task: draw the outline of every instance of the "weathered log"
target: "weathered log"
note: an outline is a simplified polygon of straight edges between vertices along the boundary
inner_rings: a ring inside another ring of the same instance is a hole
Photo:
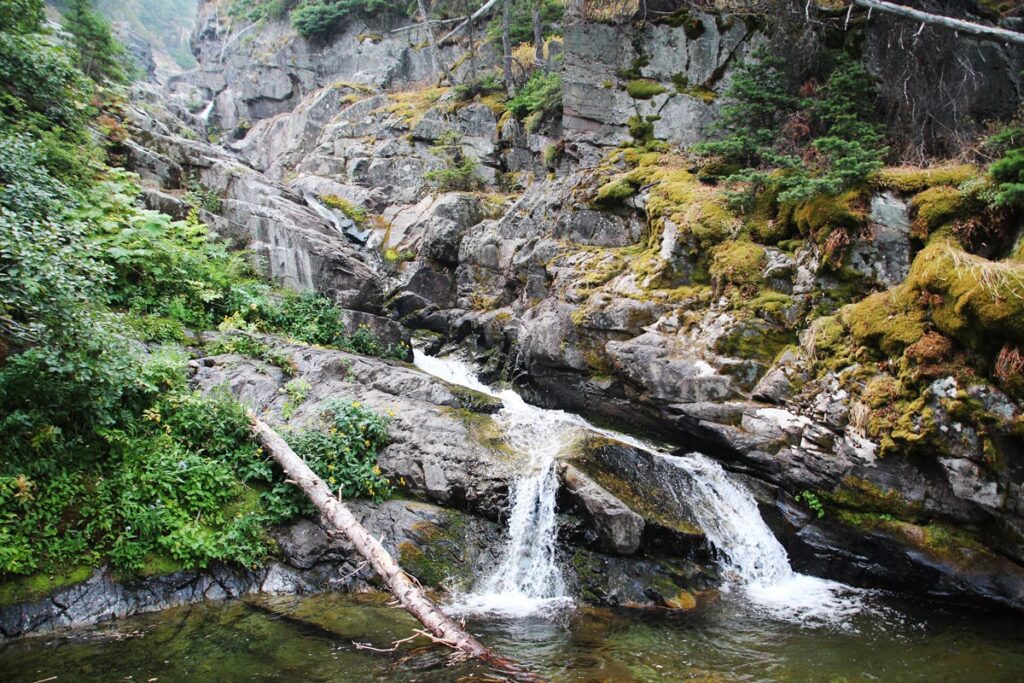
[[[458,25],[447,34],[438,42],[443,44],[448,40],[457,35],[467,28],[470,24],[486,14],[497,4],[498,0],[489,0],[468,18]]]
[[[938,26],[973,36],[1024,46],[1024,33],[929,13],[883,0],[853,0],[853,4],[873,10],[904,17],[924,24]]]
[[[253,431],[262,447],[283,469],[291,483],[295,484],[314,504],[326,522],[346,537],[385,582],[402,607],[423,624],[432,639],[467,655],[480,659],[494,667],[514,675],[517,680],[536,681],[542,680],[526,671],[510,660],[493,653],[446,614],[426,596],[420,584],[404,572],[380,541],[373,537],[344,504],[332,494],[326,483],[316,475],[275,430],[250,413]]]

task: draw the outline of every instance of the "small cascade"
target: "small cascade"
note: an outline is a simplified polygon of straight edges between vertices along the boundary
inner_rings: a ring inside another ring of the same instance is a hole
[[[456,359],[431,357],[415,350],[415,366],[443,380],[502,399],[503,407],[496,417],[511,448],[530,457],[511,494],[507,542],[496,570],[479,581],[473,593],[464,597],[455,610],[524,616],[567,601],[564,580],[556,561],[557,535],[555,503],[559,485],[555,464],[558,454],[577,437],[590,433],[608,437],[637,448],[686,473],[689,485],[665,487],[683,508],[689,509],[718,553],[728,592],[739,591],[754,606],[777,618],[804,623],[842,624],[863,609],[862,592],[835,582],[799,574],[792,569],[786,551],[762,519],[753,495],[734,480],[718,463],[696,452],[682,457],[670,455],[636,438],[598,427],[573,414],[531,406],[512,390],[496,391],[480,382],[470,365]]]
[[[516,480],[511,491],[507,538],[499,563],[493,572],[479,581],[472,594],[464,596],[456,611],[488,612],[519,616],[542,611],[571,602],[565,595],[565,582],[557,561],[557,533],[556,500],[559,484],[555,463],[557,455],[589,426],[583,419],[563,411],[542,409],[528,404],[512,390],[496,392],[479,381],[470,365],[455,359],[430,357],[415,349],[413,362],[422,370],[448,382],[472,389],[502,400],[503,408],[495,417],[512,449],[528,457],[521,476]]]

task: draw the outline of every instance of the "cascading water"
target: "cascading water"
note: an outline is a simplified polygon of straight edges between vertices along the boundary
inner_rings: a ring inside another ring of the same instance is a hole
[[[512,390],[497,392],[480,382],[469,365],[456,359],[431,357],[415,350],[415,365],[440,379],[502,399],[503,407],[496,417],[512,449],[529,457],[523,474],[516,482],[512,490],[507,543],[496,570],[478,582],[474,593],[465,597],[456,608],[468,611],[523,615],[566,602],[564,580],[556,561],[556,526],[555,503],[558,485],[555,461],[558,453],[578,437],[588,432],[612,438],[647,452],[688,474],[689,487],[668,489],[681,505],[692,511],[710,542],[717,549],[728,588],[735,585],[757,606],[777,617],[795,621],[840,624],[863,608],[862,592],[838,583],[795,573],[785,550],[766,525],[750,492],[732,480],[719,464],[696,452],[683,457],[670,455],[636,438],[597,427],[574,414],[531,406]]]
[[[514,484],[510,497],[507,542],[498,565],[493,572],[479,581],[473,593],[464,597],[456,609],[473,612],[493,612],[511,615],[524,615],[571,602],[565,595],[565,583],[556,559],[557,543],[556,498],[559,486],[555,464],[556,456],[589,426],[582,418],[562,411],[542,409],[528,404],[512,390],[496,392],[479,381],[469,365],[457,360],[429,357],[416,349],[413,358],[417,367],[445,381],[479,391],[502,400],[503,408],[495,417],[511,449],[528,457],[522,474]]]

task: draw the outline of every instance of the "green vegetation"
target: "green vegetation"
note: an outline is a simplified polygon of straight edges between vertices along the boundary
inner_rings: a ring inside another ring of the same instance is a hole
[[[129,78],[128,58],[123,46],[113,38],[109,23],[95,10],[92,0],[67,0],[67,8],[63,16],[63,27],[72,37],[75,50],[76,64],[85,75],[97,82],[126,82]]]
[[[365,226],[369,219],[365,209],[344,198],[334,195],[323,195],[320,198],[323,203],[329,207],[340,211],[348,218],[361,228]]]
[[[1003,155],[989,167],[989,174],[994,182],[998,184],[997,204],[1007,207],[1017,207],[1024,206],[1024,129],[1013,127],[1002,131],[988,140],[989,145],[1002,149]]]
[[[803,490],[794,497],[798,502],[803,502],[819,519],[825,517],[825,508],[819,497],[814,492],[807,490]]]
[[[248,264],[197,221],[198,207],[208,208],[219,198],[197,185],[191,189],[193,212],[184,222],[138,207],[137,179],[106,164],[103,151],[86,128],[121,96],[109,85],[102,89],[73,65],[82,61],[81,52],[50,43],[40,30],[41,2],[25,0],[17,17],[0,11],[0,202],[0,441],[6,445],[0,468],[0,573],[6,600],[74,580],[86,570],[64,571],[107,562],[125,575],[230,561],[249,566],[260,563],[271,550],[265,528],[303,510],[298,495],[272,466],[253,440],[246,410],[225,391],[199,396],[187,384],[186,330],[237,329],[214,340],[210,349],[255,354],[291,372],[291,360],[252,333],[271,332],[366,353],[390,353],[368,330],[349,330],[341,311],[323,296],[279,293],[257,279]],[[348,495],[387,496],[390,487],[375,467],[375,452],[386,440],[386,421],[357,403],[331,405],[324,431],[309,430],[287,436],[295,449]],[[299,404],[306,389],[297,379],[285,386],[291,402]],[[11,584],[12,576],[30,577]]]
[[[562,77],[559,71],[535,71],[524,86],[507,102],[507,107],[518,119],[525,119],[532,116],[541,117],[551,114],[559,110],[562,104]]]
[[[667,92],[666,88],[656,81],[645,79],[633,79],[626,83],[625,88],[630,97],[634,99],[647,100],[664,93]]]
[[[339,29],[349,17],[355,14],[371,15],[392,9],[393,4],[387,0],[303,0],[291,13],[291,23],[301,36],[308,38],[324,37]]]
[[[699,145],[696,151],[741,168],[725,178],[742,189],[732,194],[733,205],[748,212],[753,210],[759,194],[769,187],[775,188],[778,202],[803,201],[819,195],[836,195],[861,185],[882,166],[882,158],[886,152],[872,106],[874,85],[863,66],[842,53],[833,55],[834,64],[823,87],[800,96],[784,71],[784,62],[762,47],[737,69],[732,85],[725,95],[730,99],[716,125],[723,135],[721,139]]]
[[[447,131],[438,138],[432,148],[432,153],[443,159],[445,167],[425,173],[424,178],[436,189],[443,192],[458,191],[470,191],[480,189],[483,183],[478,174],[478,165],[476,161],[463,153],[459,134],[454,131]]]
[[[557,34],[565,11],[564,0],[532,0],[528,2],[512,2],[509,17],[509,31],[512,44],[532,43],[534,39],[532,19],[532,13],[534,9],[539,7],[541,14],[541,19],[544,29],[544,39]],[[500,46],[501,42],[501,11],[495,13],[495,17],[488,23],[486,33],[493,43]]]

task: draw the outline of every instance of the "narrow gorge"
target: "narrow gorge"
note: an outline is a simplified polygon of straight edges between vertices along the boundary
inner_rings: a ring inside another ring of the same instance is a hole
[[[252,436],[249,411],[274,428],[435,601],[485,645],[546,681],[1017,680],[1024,658],[1024,14],[1019,3],[993,0],[630,0],[423,0],[12,0],[0,9],[0,564],[0,680],[515,680],[425,638],[352,545],[324,522]]]

